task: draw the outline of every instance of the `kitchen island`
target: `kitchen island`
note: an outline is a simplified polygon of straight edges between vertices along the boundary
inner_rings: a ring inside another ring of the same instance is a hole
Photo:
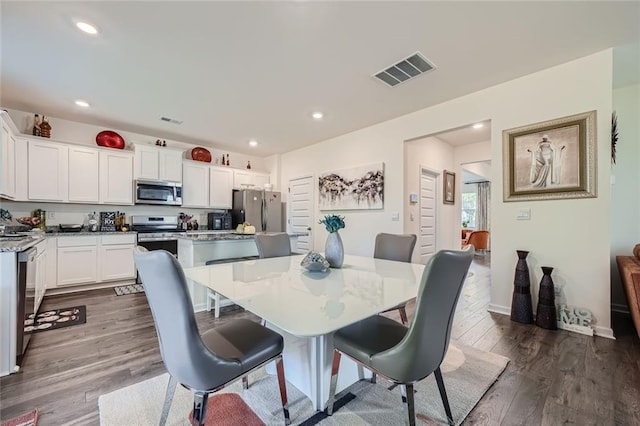
[[[207,261],[231,259],[243,260],[259,257],[255,241],[255,234],[242,234],[226,231],[208,231],[206,232],[190,233],[178,236],[178,259],[183,268],[204,266]],[[208,293],[205,287],[189,280],[188,284],[195,312],[207,310]],[[297,237],[302,234],[290,234],[291,251],[295,252],[297,247]],[[221,306],[230,305],[230,301],[222,300]]]

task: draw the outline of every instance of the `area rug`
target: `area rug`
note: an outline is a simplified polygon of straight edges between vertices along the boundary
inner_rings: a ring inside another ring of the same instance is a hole
[[[144,288],[142,284],[134,284],[130,285],[118,286],[114,287],[114,290],[118,296],[133,294],[144,292]]]
[[[0,426],[36,426],[38,417],[38,411],[39,410],[35,409],[30,412],[9,420],[3,421]]]
[[[311,401],[290,383],[287,387],[292,424],[310,426],[315,424],[326,425],[381,425],[404,424],[406,420],[406,405],[402,404],[399,388],[380,378],[375,385],[364,379],[355,383],[337,395],[340,405],[331,417],[324,416],[313,409]],[[456,343],[450,345],[446,358],[441,366],[455,424],[459,426],[503,371],[509,361],[507,358]],[[165,374],[154,378],[99,396],[100,425],[105,426],[158,424],[169,375]],[[262,369],[250,375],[250,388],[243,391],[240,380],[218,393],[237,393],[266,425],[282,424],[283,420],[277,378],[268,374]],[[433,374],[415,385],[415,402],[417,418],[424,422],[439,424],[448,424]],[[193,403],[192,393],[178,385],[166,425],[189,425],[188,417]]]
[[[86,321],[86,305],[44,311],[40,313],[34,318],[34,314],[27,314],[24,323],[24,333],[34,333],[62,328],[75,325],[84,324]]]

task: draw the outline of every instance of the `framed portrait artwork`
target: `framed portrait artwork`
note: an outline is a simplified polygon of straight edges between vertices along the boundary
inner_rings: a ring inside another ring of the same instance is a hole
[[[596,131],[595,127],[596,111],[583,113],[503,131],[503,143],[504,201],[516,201],[585,198],[596,197],[596,148],[595,143]]]
[[[445,170],[443,172],[443,204],[454,204],[455,200],[455,173]]]

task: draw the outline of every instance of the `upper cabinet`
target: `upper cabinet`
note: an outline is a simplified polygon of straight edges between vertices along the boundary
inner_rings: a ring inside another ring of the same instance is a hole
[[[183,151],[166,148],[147,145],[135,145],[135,179],[145,179],[178,182],[182,182],[182,165]]]
[[[233,170],[233,187],[237,189],[243,189],[255,187],[256,188],[263,189],[264,185],[270,183],[270,175],[268,174],[256,172],[248,170]]]
[[[69,147],[65,145],[54,143],[48,141],[28,140],[28,196],[29,200],[43,201],[55,201],[62,202],[68,200],[68,157]]]
[[[16,147],[16,142],[14,134],[3,114],[0,118],[0,164],[1,168],[0,177],[0,196],[11,199],[14,199],[16,195],[16,157],[15,153]]]
[[[98,174],[99,166],[99,151],[95,149],[76,146],[70,146],[68,149],[69,158],[68,183],[69,181],[68,198],[68,202],[89,203],[99,203],[99,178]]]
[[[100,188],[100,198],[99,202],[102,204],[133,205],[133,154],[129,152],[117,151],[100,151],[100,172],[99,176]]]
[[[233,172],[232,170],[220,167],[210,167],[209,194],[209,205],[213,208],[219,208],[232,209],[233,178]]]
[[[206,163],[191,161],[184,161],[183,166],[182,191],[183,207],[198,207],[205,208],[209,207],[209,167]]]

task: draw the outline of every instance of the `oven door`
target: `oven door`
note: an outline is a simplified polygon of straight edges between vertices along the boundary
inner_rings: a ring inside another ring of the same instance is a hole
[[[180,205],[182,204],[182,189],[180,184],[171,182],[163,182],[145,181],[137,180],[135,188],[135,203],[138,204]]]
[[[165,250],[172,254],[173,256],[177,258],[177,251],[178,253],[177,244],[178,246],[177,239],[157,240],[150,240],[144,241],[144,237],[142,241],[138,240],[137,244],[145,248],[150,251],[157,250]],[[136,283],[142,284],[138,272],[136,278]],[[140,239],[140,236],[145,234],[138,234]]]

